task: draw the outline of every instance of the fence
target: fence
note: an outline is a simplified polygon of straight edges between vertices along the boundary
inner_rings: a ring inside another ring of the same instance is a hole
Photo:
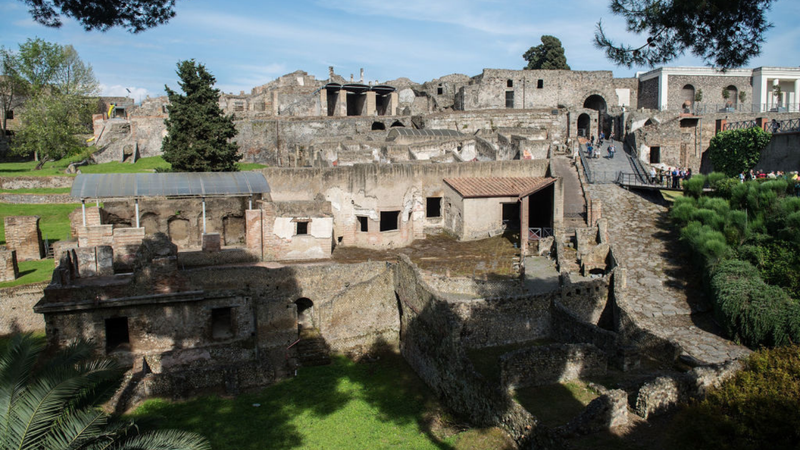
[[[529,227],[529,233],[528,237],[529,241],[539,240],[545,237],[553,236],[553,229],[545,227]]]
[[[785,119],[785,120],[763,121],[763,129],[774,134],[795,133],[800,132],[800,119]],[[731,122],[725,123],[723,127],[723,131],[754,128],[759,126],[756,120],[746,120],[748,121]]]
[[[678,108],[681,112],[688,114],[698,115],[716,113],[750,113],[773,112],[800,112],[800,103],[784,104],[779,105],[770,103],[754,104],[733,104],[703,103],[697,102],[688,107],[682,106]]]

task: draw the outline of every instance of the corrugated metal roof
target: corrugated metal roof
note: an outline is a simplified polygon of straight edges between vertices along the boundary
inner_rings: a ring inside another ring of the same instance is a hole
[[[557,178],[543,177],[466,177],[464,178],[448,178],[443,181],[459,193],[462,197],[467,198],[498,197],[520,197],[529,195],[538,191],[548,186],[556,181]]]
[[[389,134],[389,137],[400,136],[411,136],[434,137],[465,137],[463,133],[454,130],[440,129],[415,129],[402,127],[392,128]]]
[[[262,173],[256,172],[205,172],[201,173],[149,173],[127,174],[80,174],[75,178],[70,194],[73,198],[124,198],[162,196],[203,197],[218,196],[247,196],[258,193],[269,193],[270,189],[266,179]]]

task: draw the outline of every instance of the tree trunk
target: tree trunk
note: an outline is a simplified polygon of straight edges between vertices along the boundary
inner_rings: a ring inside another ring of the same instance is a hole
[[[49,160],[46,156],[43,156],[39,161],[34,170],[41,170],[46,162],[50,161]]]

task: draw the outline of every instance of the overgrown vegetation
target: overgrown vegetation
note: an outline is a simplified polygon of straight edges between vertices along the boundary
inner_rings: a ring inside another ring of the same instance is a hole
[[[685,183],[686,197],[676,199],[670,213],[671,217],[681,228],[681,238],[692,250],[695,264],[704,269],[706,283],[718,321],[734,339],[752,347],[785,345],[800,342],[800,202],[800,198],[793,197],[794,185],[783,179],[742,183],[712,173],[707,179],[715,191],[708,194],[701,192],[706,177],[694,177]]]
[[[676,418],[676,430],[680,430],[681,448],[692,449],[749,450],[768,449],[772,450],[795,449],[800,447],[800,362],[800,346],[795,345],[759,351],[752,354],[747,363],[747,368],[709,394],[705,400],[688,407]]]
[[[740,173],[752,169],[757,164],[761,152],[770,142],[771,134],[758,127],[725,131],[716,134],[711,140],[708,151],[710,159],[715,169],[730,177],[736,176]]]

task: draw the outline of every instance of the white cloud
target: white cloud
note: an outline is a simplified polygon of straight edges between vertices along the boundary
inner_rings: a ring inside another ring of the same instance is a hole
[[[115,85],[109,86],[104,84],[100,84],[101,96],[120,97],[128,97],[133,98],[136,103],[140,103],[144,99],[150,95],[150,93],[146,88],[132,87],[127,87],[120,85]]]

